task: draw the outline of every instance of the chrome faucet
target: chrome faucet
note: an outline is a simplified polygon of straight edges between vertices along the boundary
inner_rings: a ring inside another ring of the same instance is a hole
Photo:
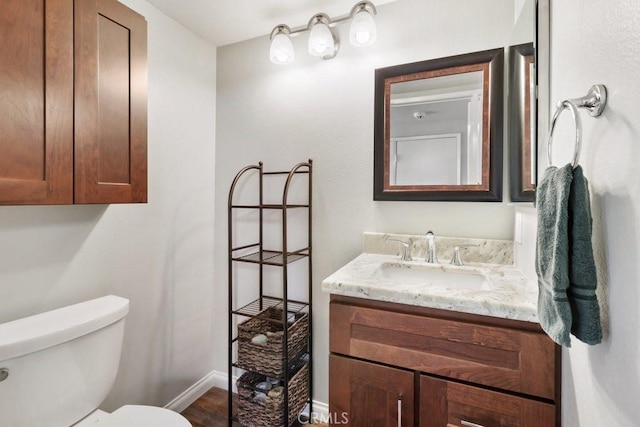
[[[413,261],[412,257],[411,256],[411,241],[407,242],[405,242],[401,240],[391,238],[387,238],[387,240],[399,243],[402,245],[403,249],[401,256],[401,260],[404,261]]]
[[[465,244],[463,245],[459,245],[454,247],[454,253],[453,255],[450,263],[457,266],[463,266],[464,264],[461,257],[460,253],[460,249],[463,249],[473,247],[478,247],[481,245],[477,244]]]
[[[425,262],[430,263],[438,264],[438,261],[436,252],[435,235],[432,231],[428,231],[426,234],[427,243],[428,245],[426,254],[425,258]]]

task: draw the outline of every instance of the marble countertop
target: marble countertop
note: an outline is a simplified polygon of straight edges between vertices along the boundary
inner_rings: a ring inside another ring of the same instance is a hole
[[[324,280],[321,287],[324,291],[334,294],[397,303],[443,309],[502,318],[534,322],[538,322],[537,309],[537,301],[538,293],[537,284],[512,265],[480,263],[470,263],[460,267],[447,264],[432,265],[419,261],[400,261],[398,256],[385,254],[363,253]],[[482,275],[488,284],[488,289],[462,289],[430,284],[405,282],[383,278],[377,270],[384,263],[401,264],[401,268],[424,268]]]

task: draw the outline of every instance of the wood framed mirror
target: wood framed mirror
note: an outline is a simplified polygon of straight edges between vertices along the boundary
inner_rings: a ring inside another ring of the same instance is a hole
[[[457,201],[502,201],[503,111],[503,77],[504,55],[502,48],[377,69],[375,73],[374,146],[374,200]]]
[[[534,46],[532,42],[527,44],[516,45],[509,48],[509,134],[509,176],[510,198],[512,202],[533,202],[535,194],[537,165],[537,157],[536,114],[537,108],[534,60]]]

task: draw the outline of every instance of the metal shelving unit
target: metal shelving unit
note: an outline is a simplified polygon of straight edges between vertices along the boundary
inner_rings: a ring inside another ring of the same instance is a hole
[[[295,165],[290,171],[274,172],[265,172],[262,163],[246,166],[237,173],[230,188],[228,202],[228,335],[228,413],[229,427],[235,421],[239,421],[232,404],[233,386],[233,368],[243,369],[234,358],[234,346],[238,341],[237,331],[234,322],[238,318],[251,318],[265,315],[264,310],[271,307],[281,310],[282,315],[277,318],[269,317],[270,321],[281,322],[283,333],[282,367],[283,377],[284,421],[288,420],[289,408],[289,380],[293,375],[288,352],[288,331],[287,322],[289,314],[308,313],[307,353],[308,357],[308,402],[309,414],[312,413],[313,364],[312,351],[312,189],[312,159]],[[244,263],[255,264],[259,274],[256,286],[257,299],[235,308],[236,286],[234,282],[234,268],[235,263]],[[233,225],[233,212],[238,209],[258,211],[259,218],[257,242],[248,245],[234,246]],[[307,209],[307,229],[308,245],[291,251],[288,247],[288,213],[294,209]],[[308,258],[307,286],[307,301],[289,299],[289,285],[288,270],[290,263]],[[278,249],[264,247],[264,210],[278,210],[282,212],[281,224],[282,228],[282,247]],[[234,204],[234,193],[239,182],[244,179],[257,181],[258,191],[258,202],[254,204]],[[282,268],[282,287],[280,296],[264,295],[264,266]],[[265,178],[279,176],[284,179],[281,203],[264,203],[264,190]],[[308,181],[307,203],[289,203],[289,193],[293,179],[301,179],[306,176]]]

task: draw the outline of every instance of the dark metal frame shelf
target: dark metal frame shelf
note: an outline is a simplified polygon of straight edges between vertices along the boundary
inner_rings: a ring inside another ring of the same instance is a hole
[[[294,252],[289,252],[285,255],[280,251],[265,250],[238,257],[232,257],[232,260],[235,261],[268,265],[282,266],[287,264],[309,256],[309,248],[305,248]]]
[[[262,205],[235,205],[231,206],[232,208],[243,209],[272,209],[276,210],[278,209],[301,208],[307,208],[310,206],[306,204],[291,204],[287,205],[271,204],[264,204]]]
[[[280,298],[268,296],[265,295],[238,309],[233,311],[233,314],[235,314],[247,317],[253,317],[257,315],[266,308],[272,307],[284,309],[284,301]],[[287,313],[296,313],[303,312],[310,305],[306,302],[292,300],[288,300],[287,309]],[[276,319],[270,318],[272,320],[281,320],[280,318]]]
[[[309,414],[313,412],[312,401],[313,380],[312,333],[312,213],[312,160],[298,164],[288,171],[265,172],[262,163],[246,166],[237,173],[230,188],[228,202],[228,308],[229,329],[228,334],[228,414],[229,426],[238,419],[234,414],[232,402],[233,376],[233,368],[240,368],[234,360],[233,347],[238,339],[234,332],[234,316],[248,318],[264,315],[263,310],[272,307],[282,310],[282,316],[277,318],[270,316],[269,321],[281,322],[285,326],[288,314],[304,312],[308,314],[308,328],[307,347],[309,372],[308,385],[309,396],[308,400]],[[255,264],[259,266],[259,277],[257,285],[258,298],[238,308],[234,308],[234,290],[233,271],[235,262]],[[233,209],[256,209],[259,213],[259,237],[257,243],[233,247]],[[288,234],[287,213],[289,209],[308,209],[307,228],[308,246],[294,251],[287,250]],[[308,257],[308,301],[296,301],[288,298],[288,264]],[[263,214],[264,210],[282,210],[282,250],[264,249],[264,233]],[[259,201],[255,204],[233,204],[233,198],[237,183],[249,172],[257,174]],[[264,295],[263,282],[264,277],[263,270],[264,265],[282,267],[282,297]],[[264,176],[287,176],[283,188],[281,204],[263,203]],[[308,203],[288,203],[289,190],[293,179],[299,175],[308,175]],[[284,420],[288,419],[289,407],[289,379],[293,376],[288,365],[288,348],[284,344],[282,353],[284,394]],[[283,326],[283,342],[288,343],[288,328]]]

